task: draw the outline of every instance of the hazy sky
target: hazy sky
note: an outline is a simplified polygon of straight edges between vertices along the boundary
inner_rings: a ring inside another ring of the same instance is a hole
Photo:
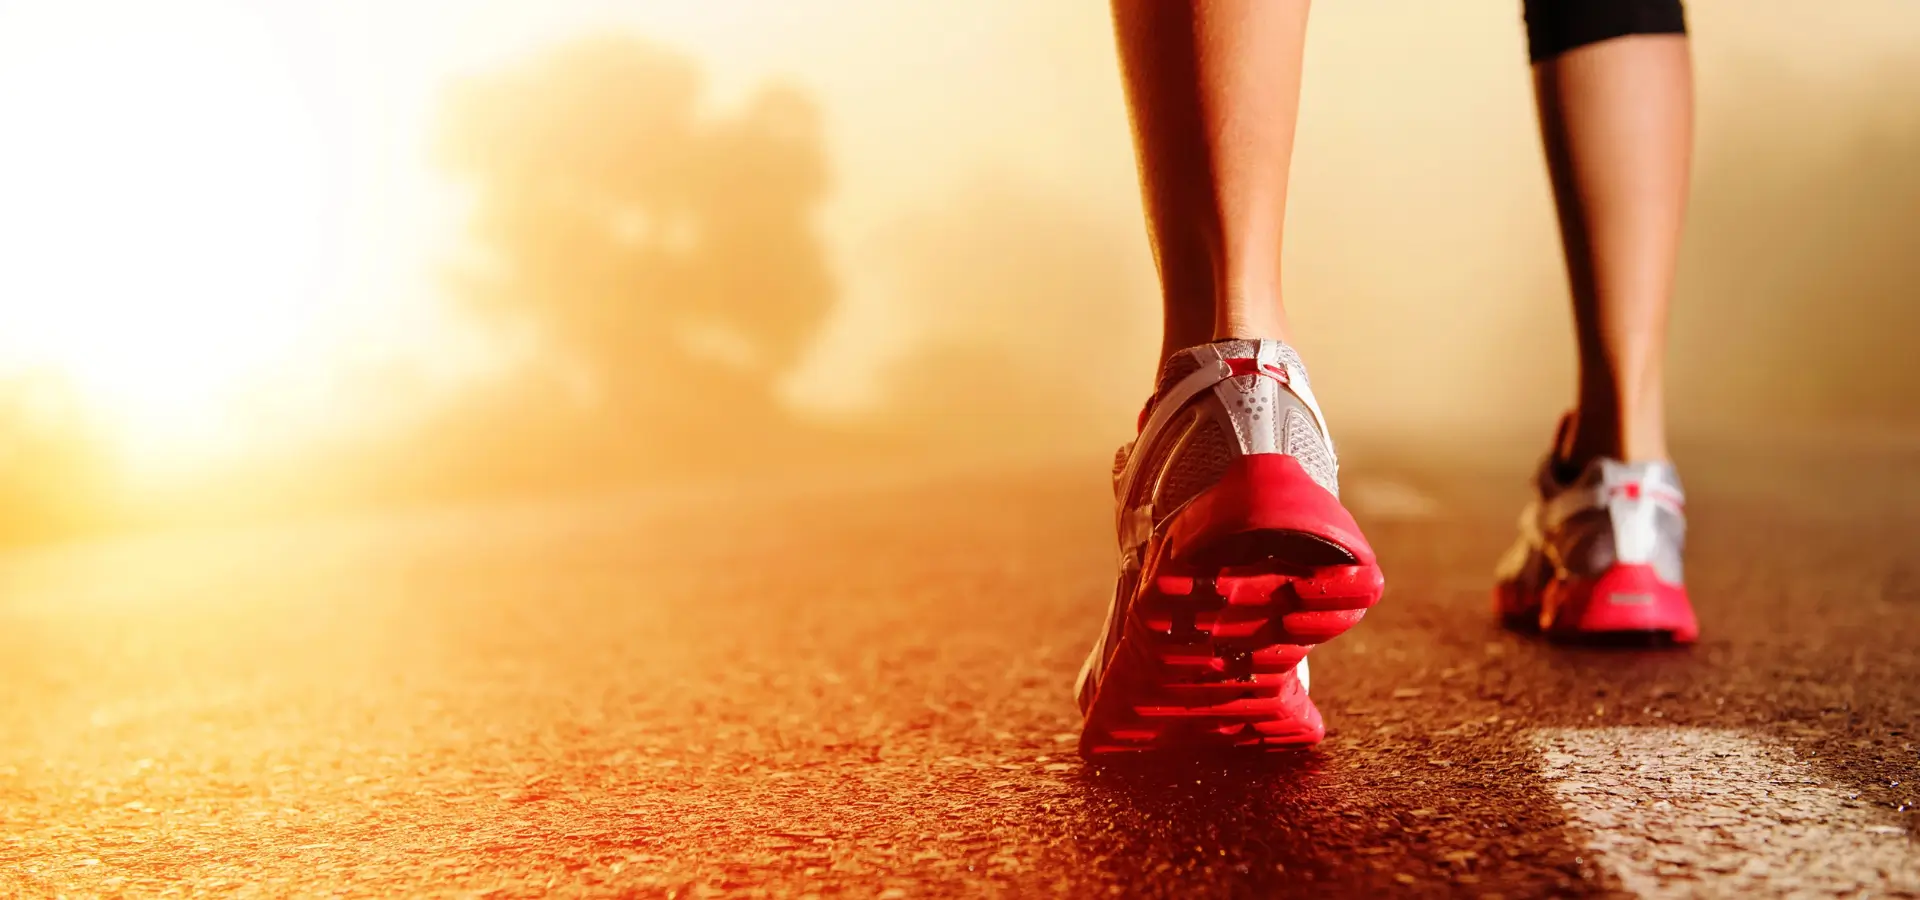
[[[491,364],[488,350],[436,297],[434,266],[458,242],[461,200],[425,162],[435,102],[451,76],[489,68],[586,31],[627,28],[699,59],[721,106],[774,79],[802,86],[822,104],[837,188],[823,219],[844,296],[838,318],[792,392],[815,407],[857,405],[878,366],[916,346],[931,316],[871,256],[902,217],[954,207],[980,178],[1021,186],[1132,235],[1112,263],[1140,287],[1115,301],[1117,319],[1152,321],[1150,274],[1106,12],[1099,3],[684,0],[315,0],[275,3],[246,0],[0,0],[0,345],[0,370],[54,370],[152,459],[199,459],[397,412],[358,395],[365,373],[399,366],[414,374],[414,391],[388,391],[389,406],[412,402]],[[1342,0],[1315,9],[1296,168],[1287,290],[1324,389],[1357,419],[1404,407],[1394,390],[1431,382],[1434,369],[1469,379],[1501,378],[1488,343],[1559,322],[1559,267],[1534,137],[1517,3]],[[1715,140],[1713,104],[1742,90],[1722,78],[1746,58],[1834,87],[1834,99],[1871,118],[1875,65],[1920,47],[1920,3],[1880,0],[1811,5],[1793,0],[1701,0],[1690,5],[1700,66],[1704,147]],[[1564,393],[1565,349],[1552,350],[1558,366],[1518,395],[1544,409]],[[1117,348],[1144,377],[1153,364],[1144,338]],[[1406,351],[1384,370],[1367,348],[1384,345]]]

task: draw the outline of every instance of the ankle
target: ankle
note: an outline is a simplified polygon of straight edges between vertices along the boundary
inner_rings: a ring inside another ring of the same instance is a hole
[[[1255,283],[1240,285],[1217,297],[1214,311],[1212,334],[1213,340],[1236,339],[1266,339],[1291,342],[1290,324],[1276,286]]]
[[[1656,418],[1640,418],[1617,415],[1597,415],[1577,408],[1570,416],[1570,421],[1554,454],[1555,466],[1563,473],[1578,473],[1595,459],[1606,458],[1627,462],[1651,462],[1668,460],[1669,455],[1662,423]]]
[[[1230,318],[1224,319],[1217,324],[1211,337],[1214,341],[1234,339],[1261,339],[1274,340],[1291,344],[1291,334],[1284,316],[1277,315],[1272,317]]]

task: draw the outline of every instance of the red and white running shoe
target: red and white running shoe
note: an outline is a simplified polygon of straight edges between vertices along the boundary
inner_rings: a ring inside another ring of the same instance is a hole
[[[1323,418],[1296,351],[1277,340],[1223,340],[1182,351],[1165,363],[1155,396],[1143,412],[1138,437],[1117,454],[1114,473],[1121,570],[1105,628],[1081,672],[1077,692],[1084,720],[1079,749],[1086,755],[1150,749],[1289,748],[1313,745],[1325,735],[1320,714],[1308,696],[1307,651],[1353,626],[1382,595],[1383,578],[1371,548],[1337,498],[1337,464]]]
[[[1683,581],[1682,556],[1685,535],[1684,496],[1675,468],[1668,462],[1625,462],[1605,458],[1593,460],[1578,476],[1562,484],[1549,455],[1535,478],[1535,496],[1520,516],[1520,538],[1498,565],[1494,595],[1496,610],[1509,624],[1542,630],[1549,638],[1574,641],[1634,637],[1668,638],[1677,643],[1691,643],[1698,638],[1698,625]]]

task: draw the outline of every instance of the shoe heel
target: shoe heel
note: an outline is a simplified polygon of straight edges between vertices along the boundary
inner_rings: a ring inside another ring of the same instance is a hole
[[[1206,579],[1229,607],[1249,616],[1262,613],[1277,623],[1274,643],[1315,644],[1349,629],[1381,598],[1385,582],[1372,551],[1353,519],[1332,494],[1311,479],[1292,456],[1261,454],[1238,457],[1218,483],[1172,517],[1156,575]]]
[[[1664,635],[1679,643],[1691,643],[1698,638],[1698,626],[1685,586],[1661,582],[1650,564],[1616,564],[1595,578],[1552,582],[1547,589],[1543,617],[1548,635],[1565,639],[1589,639],[1611,635]]]
[[[1336,499],[1312,481],[1290,456],[1243,457],[1222,481],[1174,516],[1165,539],[1151,551],[1144,585],[1129,608],[1126,634],[1109,677],[1090,709],[1081,749],[1088,754],[1171,747],[1190,749],[1246,747],[1280,750],[1313,745],[1324,737],[1324,726],[1298,673],[1311,647],[1351,629],[1381,597],[1385,583],[1370,549]]]

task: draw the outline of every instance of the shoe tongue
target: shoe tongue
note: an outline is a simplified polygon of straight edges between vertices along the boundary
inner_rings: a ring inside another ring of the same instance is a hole
[[[1571,487],[1584,474],[1584,470],[1578,470],[1559,458],[1558,450],[1550,450],[1543,460],[1535,476],[1536,491],[1542,496],[1549,497],[1554,496]]]

